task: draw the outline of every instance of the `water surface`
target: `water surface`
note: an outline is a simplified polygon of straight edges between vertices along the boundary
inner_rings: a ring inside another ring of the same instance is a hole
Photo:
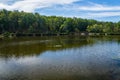
[[[118,36],[95,37],[75,37],[65,36],[63,37],[42,37],[22,38],[10,39],[0,40],[0,80],[120,80],[120,37]]]

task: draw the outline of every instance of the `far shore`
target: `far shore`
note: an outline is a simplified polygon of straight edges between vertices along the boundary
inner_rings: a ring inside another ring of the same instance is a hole
[[[6,38],[19,37],[36,37],[39,36],[37,37],[48,36],[65,36],[63,35],[72,36],[101,36],[114,35],[120,35],[120,33],[92,33],[86,32],[83,32],[79,33],[12,33],[5,35],[7,34],[2,34],[1,33],[0,38]]]

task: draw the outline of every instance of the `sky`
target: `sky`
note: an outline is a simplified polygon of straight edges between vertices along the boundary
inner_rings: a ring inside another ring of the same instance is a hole
[[[51,16],[58,16],[71,17],[75,17],[89,19],[93,19],[101,21],[109,21],[116,22],[120,21],[120,0],[0,0],[0,9],[5,9],[13,11],[13,10],[17,10],[27,12],[31,12],[35,13],[36,12],[42,15]]]

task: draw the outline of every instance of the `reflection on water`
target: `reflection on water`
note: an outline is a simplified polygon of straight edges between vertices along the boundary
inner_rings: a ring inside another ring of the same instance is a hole
[[[120,80],[120,37],[115,37],[111,36],[109,37],[55,37],[31,38],[19,38],[12,40],[5,40],[0,42],[0,80]]]

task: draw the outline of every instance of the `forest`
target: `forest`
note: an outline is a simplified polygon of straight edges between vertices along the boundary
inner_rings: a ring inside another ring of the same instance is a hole
[[[69,33],[67,34],[72,33],[86,32],[99,33],[118,33],[119,35],[120,31],[120,22],[109,22],[99,21],[91,19],[85,19],[73,17],[73,18],[68,17],[54,16],[47,16],[41,15],[38,13],[29,13],[21,11],[22,12],[16,11],[18,10],[13,11],[9,11],[4,9],[2,10],[0,10],[0,34],[2,34],[6,32],[13,33]]]

